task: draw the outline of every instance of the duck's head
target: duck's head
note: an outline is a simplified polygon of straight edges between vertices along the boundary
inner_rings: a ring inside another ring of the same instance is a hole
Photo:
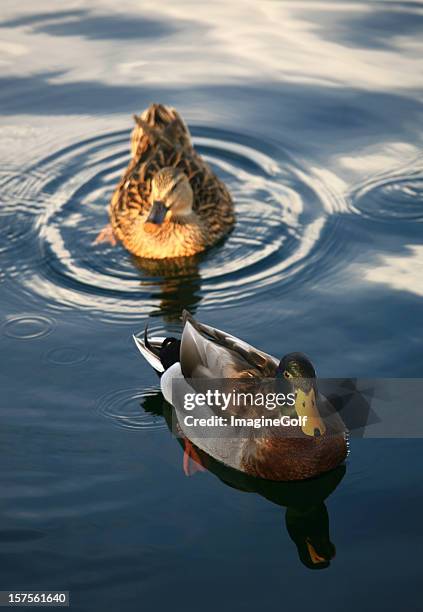
[[[290,353],[284,356],[281,360],[278,367],[278,373],[282,375],[285,379],[296,380],[299,384],[306,385],[311,385],[315,379],[316,375],[314,366],[306,355],[302,353],[294,352],[295,353]]]
[[[182,221],[192,214],[193,196],[193,192],[190,183],[186,174],[178,169],[170,167],[165,167],[158,171],[154,176],[152,180],[151,193],[151,210],[145,222],[145,231],[154,231],[161,225],[171,219]]]
[[[289,353],[282,358],[277,369],[278,375],[286,379],[292,384],[295,394],[295,411],[299,417],[307,417],[302,429],[305,434],[318,437],[324,434],[326,430],[326,426],[318,411],[317,400],[316,373],[312,363],[307,356],[301,353]]]

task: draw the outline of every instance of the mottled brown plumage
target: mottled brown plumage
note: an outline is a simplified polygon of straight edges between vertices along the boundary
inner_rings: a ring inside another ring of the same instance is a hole
[[[232,201],[227,189],[193,148],[189,132],[182,119],[174,109],[153,103],[140,117],[135,116],[136,125],[131,136],[131,160],[112,198],[110,209],[110,216],[113,235],[134,255],[145,258],[160,259],[193,255],[214,244],[231,230],[235,219]],[[175,196],[164,202],[166,206],[164,220],[150,222],[154,198],[163,200],[177,185]],[[185,190],[182,194],[185,181]]]

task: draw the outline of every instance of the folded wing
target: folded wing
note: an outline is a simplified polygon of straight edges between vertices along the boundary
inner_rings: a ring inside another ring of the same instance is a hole
[[[185,378],[212,378],[216,379],[229,378],[271,378],[275,376],[278,362],[275,358],[253,347],[242,340],[215,328],[197,322],[188,312],[183,311],[184,327],[182,337],[180,359],[182,372]]]

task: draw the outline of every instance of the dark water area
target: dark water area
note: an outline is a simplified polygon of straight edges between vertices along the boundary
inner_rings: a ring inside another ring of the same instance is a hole
[[[152,3],[68,2],[3,2],[0,14],[0,225],[1,459],[0,590],[69,589],[73,610],[254,610],[260,606],[307,610],[418,610],[421,584],[422,446],[420,439],[352,439],[347,465],[310,483],[269,483],[253,481],[210,462],[206,471],[187,478],[182,468],[182,449],[167,427],[168,410],[153,372],[141,361],[131,338],[148,324],[154,335],[175,335],[181,331],[180,312],[185,307],[202,321],[228,331],[278,357],[293,350],[308,353],[321,377],[422,377],[423,233],[423,159],[421,154],[423,5],[419,2],[314,2]],[[174,105],[187,121],[198,150],[227,185],[235,202],[238,223],[226,241],[177,269],[138,262],[122,248],[91,244],[107,220],[107,205],[128,160],[132,115],[154,102]],[[305,537],[336,546],[336,557],[321,571],[312,571],[305,562]]]

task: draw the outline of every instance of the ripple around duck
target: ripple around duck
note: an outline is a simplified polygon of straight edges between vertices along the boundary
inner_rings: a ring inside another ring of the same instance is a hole
[[[423,221],[423,172],[414,170],[408,173],[394,176],[380,176],[372,179],[352,192],[349,199],[352,211],[368,218],[389,222],[408,221]]]
[[[116,390],[109,393],[100,398],[97,404],[97,409],[100,414],[112,421],[114,425],[125,429],[138,430],[158,430],[167,428],[165,421],[161,416],[162,397],[157,388],[152,387],[142,390],[135,388],[131,388]]]
[[[24,202],[18,209],[24,218],[20,220],[6,206],[6,222],[11,238],[8,249],[20,248],[20,267],[10,267],[9,276],[19,276],[19,286],[29,301],[42,297],[44,307],[56,312],[68,308],[85,309],[107,321],[124,322],[160,313],[174,319],[183,308],[193,308],[200,299],[205,308],[215,305],[233,306],[260,290],[278,283],[303,282],[307,277],[307,270],[315,270],[317,261],[326,260],[321,272],[332,264],[326,256],[338,239],[334,231],[325,239],[323,229],[330,215],[342,209],[342,202],[319,177],[318,173],[301,165],[275,144],[255,140],[244,135],[201,127],[192,130],[196,147],[228,187],[234,199],[237,218],[236,226],[227,239],[209,251],[194,258],[161,262],[137,260],[121,248],[92,244],[98,232],[107,221],[107,207],[114,189],[128,161],[129,131],[116,132],[88,139],[54,153],[35,164],[20,178],[12,177],[5,187],[7,202]],[[26,206],[29,190],[36,205]],[[34,262],[34,241],[40,257]],[[26,260],[21,246],[26,245]]]

